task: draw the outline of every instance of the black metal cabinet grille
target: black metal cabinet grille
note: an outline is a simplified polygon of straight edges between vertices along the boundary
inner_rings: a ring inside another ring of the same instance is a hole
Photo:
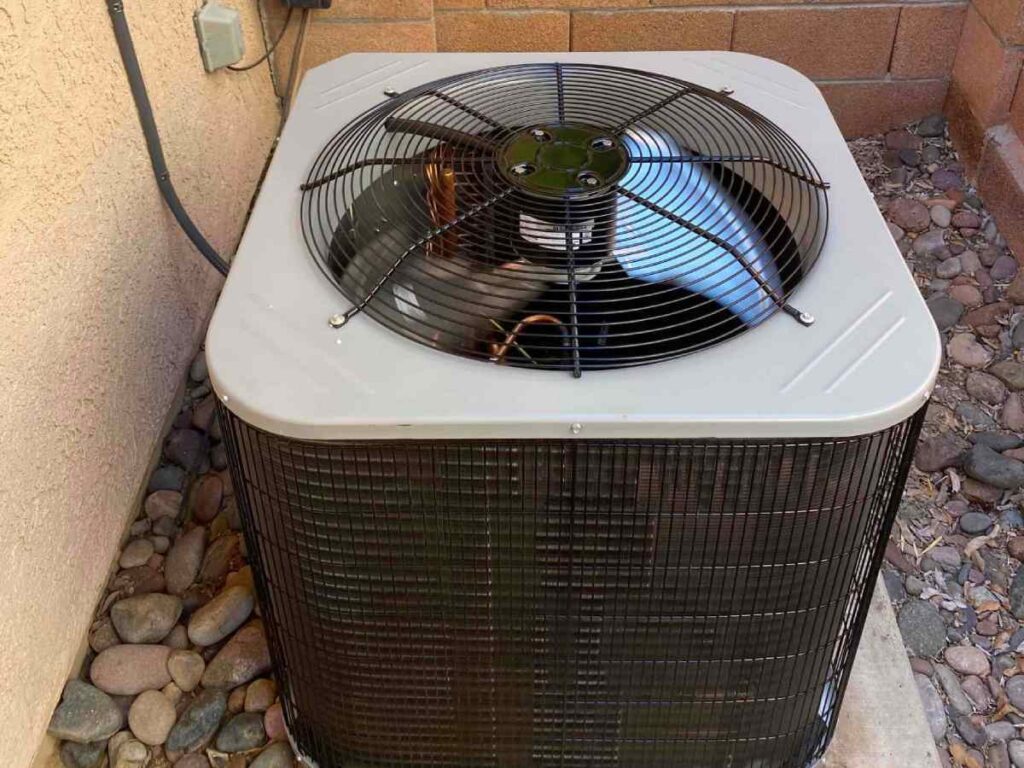
[[[834,728],[884,544],[902,491],[921,415],[882,432],[857,438],[780,441],[361,441],[324,443],[280,438],[255,429],[221,409],[233,477],[290,731],[301,749],[322,767],[369,766],[704,768],[801,768],[822,754]]]

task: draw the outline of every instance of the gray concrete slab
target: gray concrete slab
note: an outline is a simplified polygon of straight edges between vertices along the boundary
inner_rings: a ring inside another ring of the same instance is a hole
[[[873,594],[868,617],[833,741],[821,764],[823,768],[940,768],[939,756],[927,724],[893,611],[880,578]]]

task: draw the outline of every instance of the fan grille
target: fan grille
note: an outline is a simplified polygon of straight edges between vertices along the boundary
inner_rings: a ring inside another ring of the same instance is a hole
[[[507,365],[575,371],[630,366],[673,358],[723,341],[761,323],[780,308],[798,316],[787,300],[820,253],[828,223],[826,185],[805,153],[774,123],[723,93],[666,76],[606,66],[575,64],[527,64],[467,73],[423,85],[380,104],[346,126],[320,152],[302,189],[301,217],[304,237],[319,266],[352,305],[332,323],[339,327],[360,311],[408,338],[445,351]]]

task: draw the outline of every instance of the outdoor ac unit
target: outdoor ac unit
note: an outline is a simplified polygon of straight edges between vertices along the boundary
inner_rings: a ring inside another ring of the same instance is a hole
[[[209,329],[207,354],[290,733],[299,752],[319,766],[804,768],[822,756],[833,729],[940,355],[937,332],[818,89],[796,71],[756,56],[708,53],[351,55],[307,73]]]

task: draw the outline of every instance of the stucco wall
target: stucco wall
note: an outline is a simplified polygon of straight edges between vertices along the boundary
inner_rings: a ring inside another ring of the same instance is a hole
[[[163,206],[152,175],[103,0],[0,0],[0,334],[0,738],[0,765],[19,768],[30,764],[83,638],[185,366],[196,347],[221,279],[192,250]],[[266,66],[245,74],[203,72],[191,19],[199,0],[125,1],[175,185],[197,222],[221,253],[232,253],[277,126],[279,113]],[[249,55],[263,48],[256,0],[221,0],[242,10]]]

